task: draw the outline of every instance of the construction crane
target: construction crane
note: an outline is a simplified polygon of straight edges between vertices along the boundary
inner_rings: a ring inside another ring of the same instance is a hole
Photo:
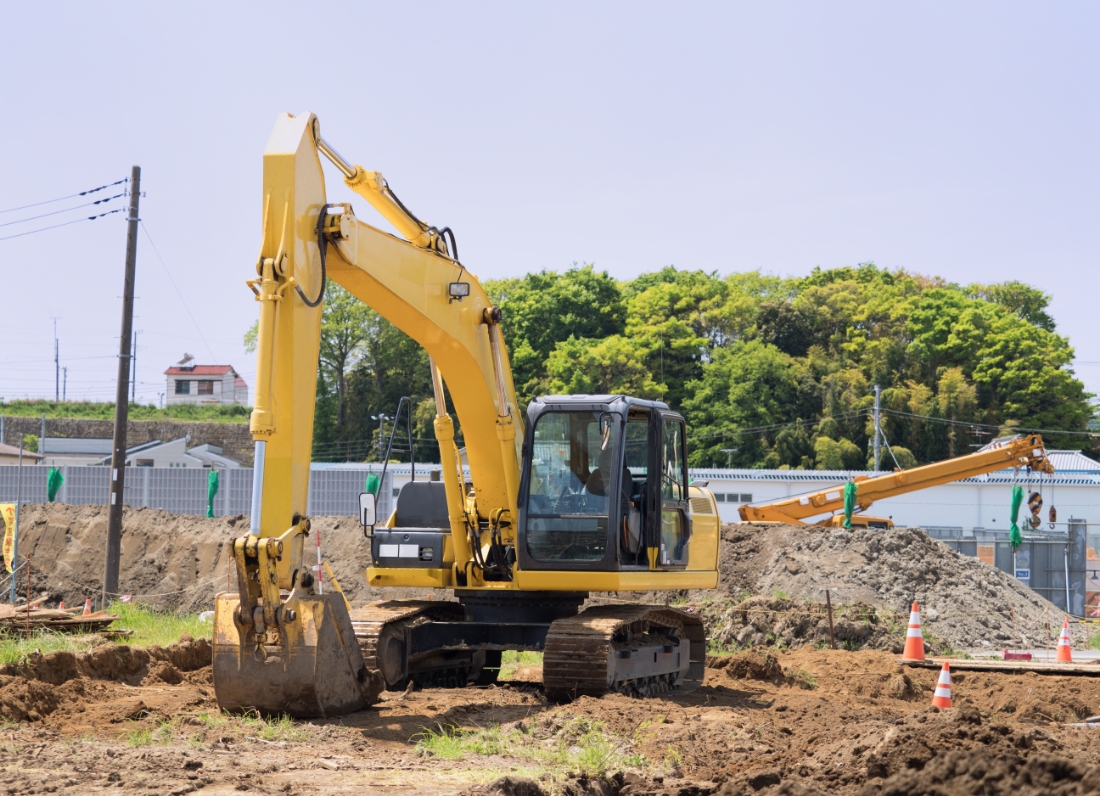
[[[720,520],[712,493],[688,482],[685,420],[663,403],[621,395],[571,395],[538,397],[521,413],[501,332],[502,314],[458,257],[454,233],[422,222],[400,201],[382,175],[346,161],[322,138],[315,115],[279,116],[263,157],[263,242],[250,285],[259,303],[255,405],[249,426],[256,446],[249,532],[231,542],[239,588],[216,599],[213,673],[216,698],[224,709],[313,717],[345,714],[371,704],[383,688],[403,689],[409,684],[457,687],[496,680],[504,650],[542,650],[544,688],[552,699],[617,691],[642,696],[697,685],[702,681],[706,641],[699,616],[664,606],[622,604],[581,608],[589,593],[715,588]],[[429,354],[442,470],[403,486],[391,516],[377,519],[374,494],[360,495],[360,518],[372,548],[365,575],[370,586],[427,588],[452,592],[454,600],[392,600],[349,611],[341,595],[321,588],[304,549],[312,530],[307,505],[322,308],[328,278],[346,289],[424,347]],[[320,155],[336,165],[347,184],[400,233],[392,236],[357,219],[350,204],[328,203]],[[445,397],[446,384],[461,425],[470,474],[467,484]]]
[[[857,485],[856,512],[866,511],[875,501],[1008,468],[1027,468],[1037,472],[1053,474],[1054,468],[1046,453],[1041,435],[1033,434],[996,440],[983,450],[967,455],[906,470],[900,470],[874,477],[862,475],[850,479]],[[844,521],[843,486],[834,486],[816,492],[760,505],[741,505],[738,510],[742,521],[803,524],[810,518],[826,514],[833,515],[821,523],[841,527]],[[853,512],[850,525],[877,528],[890,528],[894,525],[890,519],[871,517]]]

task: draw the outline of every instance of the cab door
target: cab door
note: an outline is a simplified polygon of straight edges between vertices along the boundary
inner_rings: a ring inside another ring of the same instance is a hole
[[[651,429],[651,454],[653,461],[651,472],[647,542],[651,569],[673,569],[685,567],[688,560],[688,550],[691,534],[691,518],[689,513],[685,423],[682,417],[672,412],[655,412]]]

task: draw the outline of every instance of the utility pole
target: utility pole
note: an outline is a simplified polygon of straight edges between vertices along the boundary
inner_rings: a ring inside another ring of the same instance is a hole
[[[59,401],[60,397],[60,381],[59,358],[59,347],[57,335],[57,318],[53,318],[55,350],[55,403]]]
[[[108,598],[118,594],[122,527],[122,515],[125,475],[126,440],[128,412],[127,391],[131,360],[131,344],[138,230],[141,168],[135,165],[131,169],[129,213],[127,220],[127,240],[119,358],[116,387],[116,402],[112,454],[109,509],[104,580],[104,606]]]
[[[13,571],[9,597],[11,605],[14,605],[16,597],[16,573],[18,566],[19,518],[20,516],[22,492],[21,494],[22,480],[23,454],[23,444],[21,439],[19,446],[19,451],[17,477],[17,496],[15,518],[15,526],[13,530],[13,537],[12,560]]]
[[[132,358],[131,356],[132,368],[131,393],[131,403],[136,403],[136,367],[137,345],[137,337],[140,331],[134,331],[133,335]]]
[[[882,436],[881,429],[881,417],[880,410],[881,388],[877,383],[874,387],[875,398],[873,419],[874,427],[873,456],[874,466],[874,473],[879,471],[881,443]]]
[[[67,367],[62,367],[62,400],[63,402],[67,400]]]

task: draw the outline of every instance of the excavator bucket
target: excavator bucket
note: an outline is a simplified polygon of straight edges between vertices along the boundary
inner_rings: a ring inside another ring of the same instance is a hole
[[[240,623],[238,594],[222,593],[216,599],[214,625],[213,678],[217,702],[222,709],[232,711],[254,710],[264,715],[288,715],[295,718],[322,718],[347,714],[366,708],[375,702],[384,685],[380,675],[366,668],[343,598],[339,594],[305,595],[298,600],[297,618],[282,636],[280,645],[257,645],[251,627]]]

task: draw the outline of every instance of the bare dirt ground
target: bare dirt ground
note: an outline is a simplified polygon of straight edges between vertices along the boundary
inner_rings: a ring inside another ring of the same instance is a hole
[[[1100,732],[1064,726],[1100,712],[1100,677],[1055,677],[1031,674],[955,673],[955,708],[941,713],[929,707],[936,671],[900,667],[895,661],[910,600],[922,601],[926,627],[942,646],[1008,646],[1007,611],[1016,610],[1020,633],[1034,640],[1062,620],[1043,600],[979,561],[961,557],[915,528],[885,534],[788,526],[724,526],[719,593],[593,595],[595,599],[674,600],[702,613],[715,648],[739,652],[710,658],[704,685],[694,692],[643,701],[615,695],[557,706],[544,699],[539,665],[527,665],[496,686],[388,693],[371,709],[341,719],[303,722],[222,715],[213,699],[209,644],[203,638],[165,649],[103,645],[84,655],[53,653],[0,669],[0,793],[363,793],[641,796],[645,794],[676,796],[803,796],[814,794],[981,796],[1100,793]],[[158,608],[205,610],[226,584],[226,542],[243,531],[243,518],[180,517],[149,510],[126,511],[122,586]],[[31,591],[76,604],[98,583],[106,522],[102,507],[28,506],[20,549],[38,562]],[[317,518],[325,554],[354,604],[382,597],[362,582],[367,547],[353,518]],[[822,649],[829,629],[821,600],[827,587],[834,598],[837,641],[855,651]]]
[[[136,652],[108,644],[80,657],[58,652],[0,672],[0,763],[4,770],[0,793],[294,794],[337,793],[475,794],[538,796],[542,793],[694,796],[756,794],[898,794],[1082,794],[1100,791],[1100,732],[1063,726],[1100,708],[1100,678],[968,673],[954,674],[955,709],[941,712],[928,706],[936,672],[898,667],[892,654],[880,651],[756,650],[711,659],[704,686],[691,693],[646,701],[615,695],[563,705],[548,703],[535,683],[515,680],[490,687],[388,693],[371,709],[336,720],[281,722],[221,716],[214,701],[205,640]],[[604,776],[583,776],[534,756],[552,750],[563,760],[594,731],[607,748]],[[457,759],[444,759],[416,746],[425,729],[464,728],[474,740]],[[522,674],[537,680],[537,666]]]

